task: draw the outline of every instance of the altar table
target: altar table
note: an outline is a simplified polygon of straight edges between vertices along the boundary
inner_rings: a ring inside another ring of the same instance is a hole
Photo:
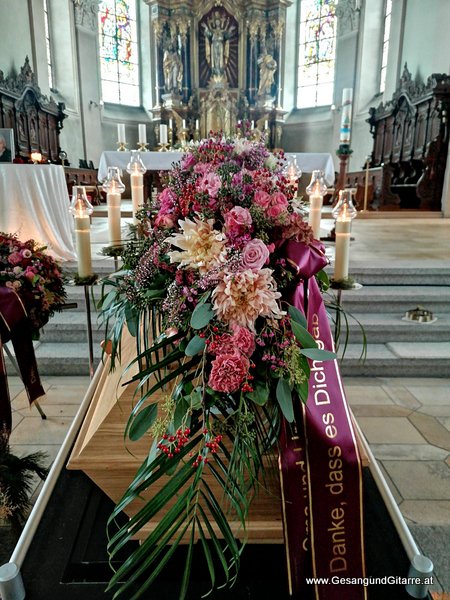
[[[0,231],[7,233],[16,233],[22,241],[33,239],[47,248],[49,254],[60,260],[75,260],[76,256],[72,234],[72,218],[69,212],[69,199],[63,167],[56,165],[42,165],[0,164]]]
[[[310,173],[314,170],[320,169],[324,171],[325,180],[328,185],[333,185],[335,178],[334,164],[331,154],[327,153],[286,153],[287,157],[292,156],[296,157],[298,167],[305,173]],[[178,162],[184,154],[181,152],[150,152],[141,152],[141,158],[147,170],[152,171],[163,171],[171,169],[173,163]],[[102,153],[99,164],[98,175],[99,181],[103,181],[107,175],[107,170],[109,166],[115,166],[125,171],[130,160],[131,156],[131,152],[106,151]]]

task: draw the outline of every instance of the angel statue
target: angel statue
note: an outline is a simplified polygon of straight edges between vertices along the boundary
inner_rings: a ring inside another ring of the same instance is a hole
[[[206,23],[201,23],[204,30],[206,59],[211,68],[213,77],[222,79],[225,74],[225,67],[227,66],[229,55],[229,41],[233,34],[235,26],[230,24],[230,18],[217,12],[215,12]]]

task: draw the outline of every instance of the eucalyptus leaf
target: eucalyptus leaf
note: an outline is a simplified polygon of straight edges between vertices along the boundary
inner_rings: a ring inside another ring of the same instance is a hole
[[[267,384],[262,385],[259,381],[255,387],[254,391],[247,393],[247,397],[257,404],[261,406],[265,404],[268,400],[269,396],[269,388]]]
[[[279,379],[276,390],[276,396],[281,409],[284,416],[288,422],[293,422],[294,416],[292,397],[291,388],[288,381],[284,379]]]
[[[318,348],[302,348],[299,352],[307,357],[307,358],[318,361],[324,361],[336,359],[337,355],[333,352],[326,350],[322,350]]]
[[[288,309],[288,312],[291,317],[292,320],[299,324],[306,329],[307,329],[307,321],[303,313],[296,307],[292,305],[290,305]]]
[[[136,441],[140,439],[149,429],[156,419],[158,410],[158,405],[155,403],[149,405],[143,409],[136,415],[131,424],[129,430],[129,437],[132,441]]]
[[[191,316],[190,325],[195,329],[200,329],[206,326],[210,322],[214,315],[211,303],[203,303],[196,306]]]
[[[295,389],[301,401],[306,404],[306,403],[308,399],[308,392],[309,388],[308,381],[306,380],[300,384],[295,385]]]
[[[185,350],[185,354],[188,356],[193,356],[204,350],[205,346],[205,339],[200,337],[201,336],[195,335],[189,342]]]
[[[307,329],[295,321],[291,320],[291,324],[293,332],[297,340],[303,348],[316,348],[317,344],[315,340],[307,330]]]

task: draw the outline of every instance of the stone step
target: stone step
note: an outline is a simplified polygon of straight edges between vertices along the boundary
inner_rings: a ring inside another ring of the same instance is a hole
[[[361,344],[351,344],[347,346],[344,357],[340,365],[342,375],[349,376],[369,376],[378,377],[382,376],[403,377],[448,377],[450,370],[450,342],[428,342],[424,343],[410,342],[391,342],[387,344],[370,344],[367,349],[367,356],[365,362],[361,358]]]
[[[355,281],[364,285],[392,285],[398,287],[407,285],[428,286],[450,286],[450,267],[441,266],[437,267],[392,267],[388,265],[384,268],[379,266],[371,266],[355,263],[350,263],[349,271],[351,276]],[[333,266],[331,265],[325,269],[330,277],[333,275]]]
[[[363,337],[363,330],[369,344],[385,343],[394,341],[403,342],[411,341],[422,342],[445,342],[450,340],[450,310],[447,314],[435,313],[436,322],[428,323],[403,320],[403,315],[396,313],[387,313],[383,314],[373,313],[354,313],[347,315],[349,336],[349,343],[362,343]],[[342,319],[342,330],[341,339],[344,340],[345,332],[345,323]]]
[[[40,341],[43,343],[54,342],[62,344],[70,343],[87,342],[88,337],[87,328],[87,318],[84,310],[71,311],[65,310],[54,315],[49,322],[41,331]],[[97,313],[92,312],[91,317],[92,335],[94,343],[98,344],[105,338],[104,329],[97,320]]]
[[[379,286],[364,286],[359,289],[342,291],[341,302],[344,309],[351,313],[391,313],[395,311],[399,314],[403,314],[407,311],[415,308],[420,305],[434,313],[450,313],[450,288],[446,286],[387,286],[381,285]],[[332,298],[337,296],[333,293]]]

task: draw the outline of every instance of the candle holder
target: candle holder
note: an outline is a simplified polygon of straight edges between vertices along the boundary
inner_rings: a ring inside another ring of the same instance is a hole
[[[290,156],[284,170],[284,174],[288,179],[290,184],[294,190],[293,204],[296,205],[294,208],[299,208],[298,203],[298,182],[302,175],[302,172],[298,166],[295,156]]]
[[[338,202],[332,211],[332,215],[336,219],[335,232],[336,243],[335,252],[335,259],[333,281],[338,282],[345,281],[348,277],[349,255],[350,238],[352,222],[357,215],[357,211],[353,204],[352,199],[351,191],[347,189],[339,191],[339,198]]]
[[[308,220],[309,224],[313,230],[315,239],[320,239],[320,234],[321,214],[323,203],[323,198],[327,190],[327,186],[324,180],[324,174],[322,170],[313,170],[310,183],[306,189],[306,193],[308,194],[310,203],[309,217]]]
[[[108,221],[109,242],[111,246],[121,245],[121,194],[125,191],[125,186],[121,180],[119,167],[112,167],[108,167],[107,177],[102,186],[107,195]]]
[[[118,141],[117,143],[118,147],[117,151],[127,151],[127,143],[125,142]]]
[[[73,186],[72,191],[72,198],[69,209],[74,218],[76,245],[78,264],[78,274],[79,278],[87,278],[92,277],[93,273],[92,268],[91,245],[90,238],[90,217],[94,211],[92,206],[87,198],[86,191],[84,186]]]
[[[148,143],[142,142],[138,142],[138,151],[141,152],[147,152],[148,150]]]
[[[169,149],[169,145],[170,144],[166,143],[159,142],[158,144],[159,148],[158,152],[167,152]]]
[[[339,148],[336,152],[336,154],[339,158],[340,163],[338,179],[335,185],[335,189],[332,200],[332,205],[335,205],[339,197],[339,193],[345,188],[346,182],[347,171],[348,163],[350,157],[353,151],[348,144],[340,144]]]

